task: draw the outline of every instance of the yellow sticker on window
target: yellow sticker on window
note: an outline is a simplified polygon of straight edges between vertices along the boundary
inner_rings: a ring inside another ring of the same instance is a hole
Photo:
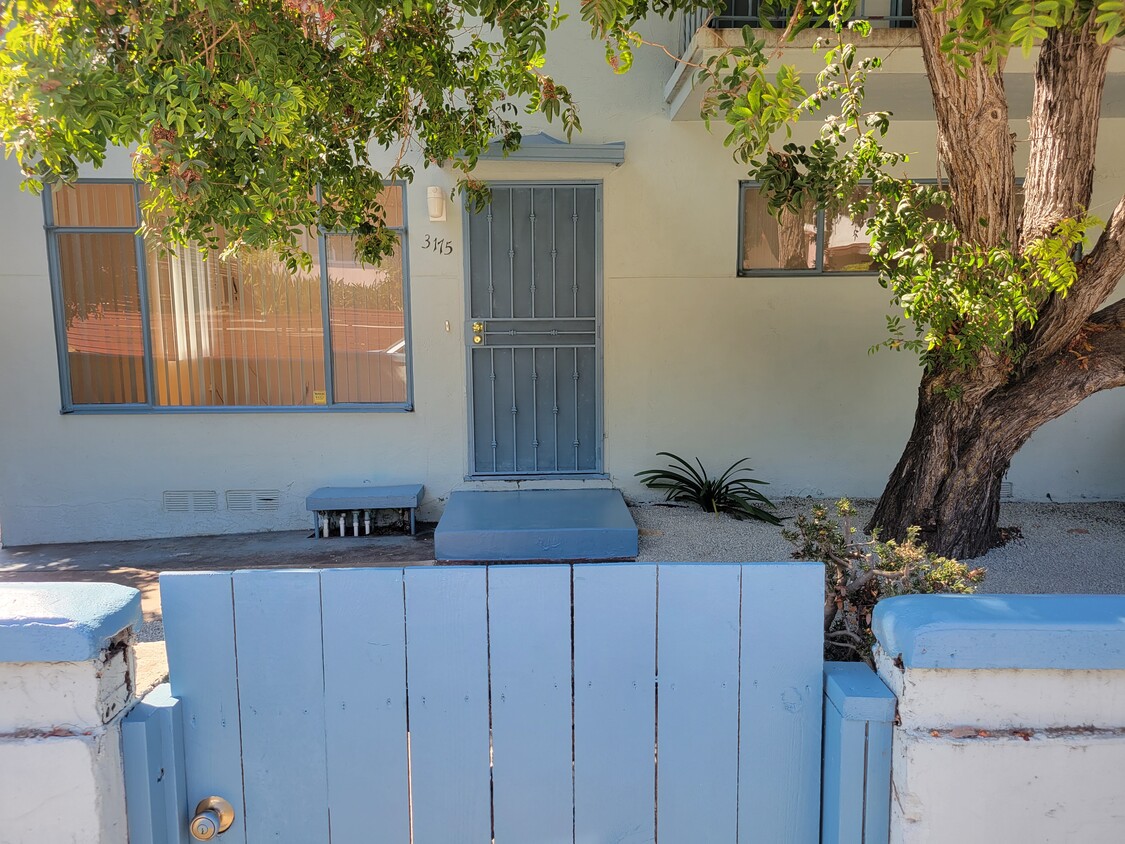
[[[313,391],[313,405],[326,405],[326,391]]]

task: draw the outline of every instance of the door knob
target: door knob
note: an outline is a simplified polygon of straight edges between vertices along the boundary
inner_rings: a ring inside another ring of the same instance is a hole
[[[475,333],[482,333],[484,330],[484,324],[480,321],[472,323],[472,331]]]
[[[211,796],[200,801],[195,810],[195,814],[189,826],[190,833],[193,838],[200,841],[206,841],[211,840],[228,830],[234,821],[235,813],[233,806],[223,798],[215,796]]]

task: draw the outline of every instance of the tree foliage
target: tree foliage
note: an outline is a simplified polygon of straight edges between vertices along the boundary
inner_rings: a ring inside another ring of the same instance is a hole
[[[519,110],[559,119],[568,134],[580,126],[570,92],[543,72],[547,35],[562,19],[558,6],[546,0],[425,0],[5,0],[0,26],[5,32],[0,64],[0,139],[21,164],[29,188],[75,177],[81,163],[101,164],[109,146],[136,147],[134,169],[145,188],[145,217],[156,231],[180,242],[216,243],[215,223],[222,222],[232,245],[277,246],[292,259],[300,258],[296,234],[310,226],[355,232],[363,255],[371,260],[391,252],[397,239],[385,226],[379,191],[388,181],[413,178],[413,162],[452,162],[467,175],[488,143],[498,137],[508,149],[520,142]],[[398,151],[391,167],[372,164],[371,145]]]
[[[880,281],[905,317],[890,316],[884,347],[918,349],[925,364],[914,431],[875,514],[897,539],[915,524],[940,553],[973,556],[989,546],[999,510],[999,482],[1012,457],[1035,429],[1097,391],[1125,384],[1125,301],[1103,307],[1125,270],[1125,198],[1117,204],[1092,250],[1078,257],[1087,235],[1101,224],[1089,212],[1101,95],[1110,43],[1125,31],[1124,0],[915,0],[913,7],[936,108],[940,185],[917,184],[900,172],[908,156],[886,146],[892,115],[865,107],[865,86],[881,60],[862,49],[871,24],[853,19],[859,0],[762,0],[760,20],[787,20],[785,31],[769,42],[747,27],[741,43],[698,66],[706,120],[725,123],[727,147],[764,188],[773,209],[842,208],[865,220]],[[568,135],[580,125],[569,89],[544,72],[549,35],[564,17],[552,0],[12,0],[1,0],[4,49],[0,56],[0,142],[21,161],[28,188],[74,178],[80,164],[101,162],[109,146],[136,147],[135,170],[144,187],[146,224],[169,240],[216,245],[221,224],[229,247],[274,245],[291,265],[301,261],[298,236],[308,228],[353,231],[361,257],[372,260],[393,250],[396,236],[385,227],[379,192],[389,180],[413,178],[415,163],[452,162],[470,199],[484,192],[469,174],[493,138],[510,150],[519,144],[521,111],[560,120]],[[579,0],[581,15],[616,70],[625,71],[645,41],[636,29],[641,18],[711,6],[717,0]],[[1012,50],[1027,52],[1039,44],[1024,212],[1016,210],[1008,105],[999,74]],[[803,30],[815,31],[825,64],[810,87],[773,49]],[[820,120],[817,139],[805,145],[791,140],[795,121]],[[390,167],[373,164],[373,147],[395,151]]]
[[[725,142],[760,183],[774,213],[809,206],[847,209],[855,219],[865,219],[880,283],[913,326],[916,334],[908,338],[898,317],[888,317],[889,338],[874,347],[922,351],[926,365],[942,362],[970,369],[985,355],[1002,358],[1009,367],[1023,354],[1018,331],[1035,325],[1040,309],[1054,293],[1064,297],[1077,278],[1075,258],[1097,220],[1084,209],[1057,221],[1050,233],[1021,246],[1006,238],[997,243],[982,243],[968,236],[951,220],[949,187],[919,184],[897,171],[909,156],[884,146],[892,115],[864,108],[867,78],[882,65],[877,56],[862,56],[862,39],[870,34],[870,22],[853,19],[856,4],[847,0],[777,0],[763,4],[760,14],[763,23],[775,15],[789,18],[786,36],[811,28],[823,28],[817,43],[825,62],[813,89],[805,90],[794,68],[785,64],[771,73],[766,41],[751,27],[743,28],[743,46],[712,56],[698,74],[709,92],[704,102],[705,119],[723,118],[729,127]],[[1012,47],[1029,48],[1028,37],[1042,38],[1051,27],[1081,26],[1087,16],[1097,16],[1097,38],[1109,41],[1121,28],[1122,12],[1119,0],[995,4],[992,0],[967,0],[961,6],[942,48],[959,68],[980,52],[996,70]],[[823,116],[819,137],[810,144],[776,143],[779,134],[790,135],[792,124],[809,115]]]

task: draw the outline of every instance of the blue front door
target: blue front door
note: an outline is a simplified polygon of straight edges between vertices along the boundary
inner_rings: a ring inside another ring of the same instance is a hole
[[[598,473],[602,470],[601,349],[601,188],[599,184],[544,184],[494,184],[488,208],[467,214],[466,237],[469,259],[468,341],[471,444],[471,473],[478,476],[548,476]]]

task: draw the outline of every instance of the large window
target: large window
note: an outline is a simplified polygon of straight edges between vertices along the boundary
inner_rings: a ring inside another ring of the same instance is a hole
[[[402,186],[388,187],[384,200],[388,223],[399,232],[399,250],[376,267],[357,259],[352,238],[344,233],[306,232],[300,245],[313,257],[310,272],[291,272],[270,253],[246,248],[227,260],[189,248],[171,253],[148,247],[136,233],[139,222],[137,187],[131,182],[90,181],[52,190],[46,198],[48,233],[60,344],[64,410],[276,408],[410,409],[408,302],[404,261],[405,232]]]

